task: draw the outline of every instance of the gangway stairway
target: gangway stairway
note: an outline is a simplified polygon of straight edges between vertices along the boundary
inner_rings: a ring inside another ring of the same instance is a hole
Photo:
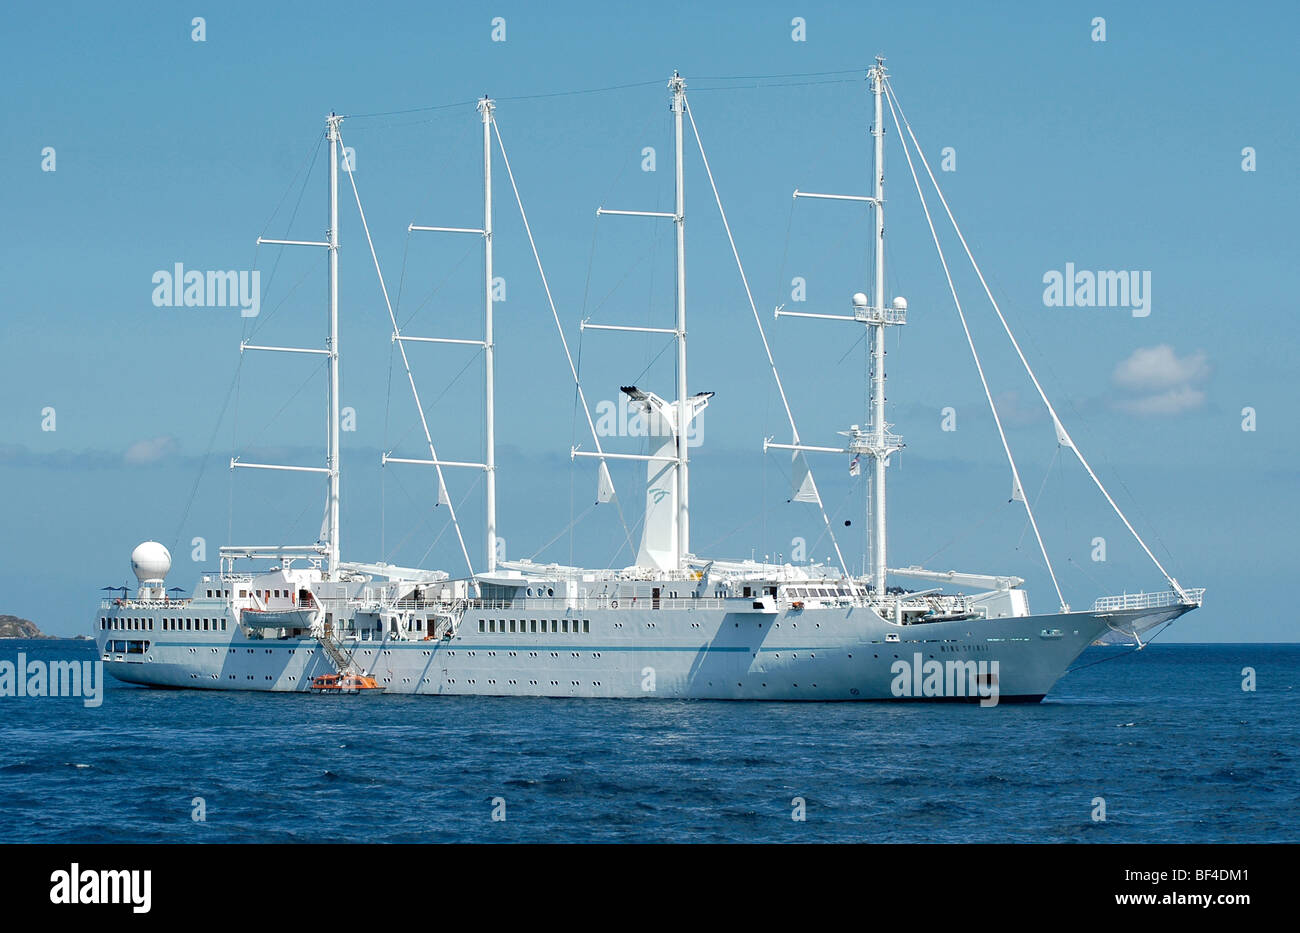
[[[344,674],[354,671],[351,654],[345,654],[333,637],[332,623],[324,622],[317,633],[317,639],[339,674]]]

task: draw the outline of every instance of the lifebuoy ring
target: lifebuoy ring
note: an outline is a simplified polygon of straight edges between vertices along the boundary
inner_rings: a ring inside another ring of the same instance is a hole
[[[613,599],[615,600],[611,600],[610,607],[614,609],[618,608],[618,599]]]

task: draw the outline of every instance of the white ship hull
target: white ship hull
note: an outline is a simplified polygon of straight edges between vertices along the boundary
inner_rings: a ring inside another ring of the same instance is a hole
[[[1105,617],[1092,612],[939,622],[901,626],[885,621],[868,607],[844,607],[760,613],[681,609],[597,610],[562,617],[578,631],[566,634],[479,632],[479,620],[539,615],[527,610],[493,610],[467,614],[455,637],[420,640],[350,638],[337,642],[358,669],[375,677],[392,694],[564,697],[824,700],[979,699],[973,684],[927,696],[918,676],[900,689],[899,661],[909,665],[973,661],[996,675],[998,702],[1041,700],[1085,647],[1108,629]],[[251,638],[234,625],[229,632],[153,632],[145,654],[129,654],[111,649],[129,633],[100,632],[97,640],[108,671],[122,681],[158,687],[307,692],[314,676],[334,672],[335,667],[315,637]]]

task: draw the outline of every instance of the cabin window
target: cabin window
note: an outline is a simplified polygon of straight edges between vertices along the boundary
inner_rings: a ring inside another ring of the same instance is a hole
[[[489,632],[496,632],[496,625],[495,620],[489,620]]]
[[[223,618],[221,621],[221,630],[226,632],[227,624],[227,620]]]
[[[589,620],[582,620],[582,629],[584,634],[588,634],[590,630],[589,627]]]
[[[479,632],[482,633],[485,631],[485,622],[482,618],[479,621]]]
[[[245,589],[240,589],[239,594],[240,598],[247,598],[249,592]]]
[[[509,631],[514,634],[516,630],[516,620],[509,620]]]
[[[563,633],[568,633],[568,620],[561,620],[561,628]]]
[[[531,633],[537,633],[537,620],[530,620],[530,629]]]
[[[209,599],[213,596],[213,592],[210,588],[206,591],[206,595]]]

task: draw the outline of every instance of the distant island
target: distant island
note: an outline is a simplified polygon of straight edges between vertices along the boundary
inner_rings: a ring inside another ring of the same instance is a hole
[[[53,637],[44,635],[34,622],[11,615],[0,615],[0,639],[8,638],[15,639],[41,639]]]

